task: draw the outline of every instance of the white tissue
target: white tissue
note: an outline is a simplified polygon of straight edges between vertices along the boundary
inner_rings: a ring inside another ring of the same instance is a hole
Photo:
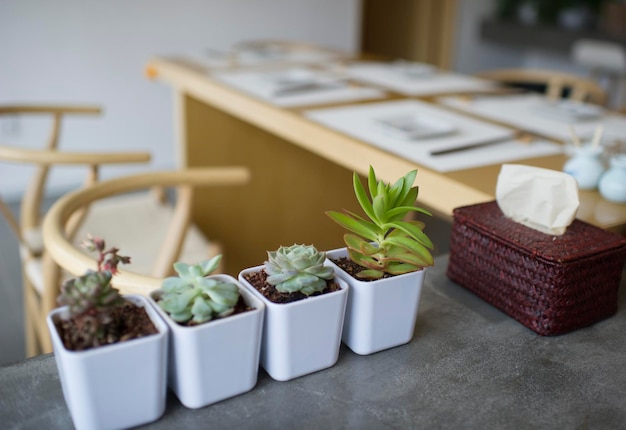
[[[496,189],[496,199],[499,207],[507,217],[526,226],[551,235],[562,235],[574,219],[579,205],[578,188],[576,181],[571,175],[558,171],[522,165],[510,164],[503,164],[498,177]]]

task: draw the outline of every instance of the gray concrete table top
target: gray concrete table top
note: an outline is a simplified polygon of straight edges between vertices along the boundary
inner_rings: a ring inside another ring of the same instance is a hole
[[[187,410],[170,392],[165,415],[159,420],[145,427],[157,429],[217,428],[222,429],[393,429],[422,428],[523,429],[626,429],[626,280],[623,276],[617,315],[589,327],[558,337],[541,337],[446,278],[447,255],[436,260],[436,265],[427,274],[419,310],[415,335],[409,344],[367,356],[358,356],[343,346],[337,364],[332,368],[286,382],[273,381],[262,369],[255,388],[250,392],[201,409]],[[0,429],[71,429],[71,418],[64,402],[53,356],[47,355],[0,368]]]

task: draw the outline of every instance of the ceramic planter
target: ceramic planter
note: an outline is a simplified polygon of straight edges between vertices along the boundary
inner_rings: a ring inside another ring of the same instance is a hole
[[[341,288],[341,290],[286,304],[279,304],[271,302],[255,289],[244,277],[248,273],[260,271],[265,267],[263,265],[243,270],[239,275],[240,282],[256,297],[263,301],[266,306],[262,340],[260,361],[261,365],[274,380],[285,381],[333,366],[337,362],[341,339],[341,335],[348,292],[348,285],[338,277],[334,278]]]
[[[418,271],[370,282],[366,282],[355,279],[329,260],[348,256],[346,247],[326,252],[327,259],[335,269],[337,276],[346,281],[350,287],[350,292],[346,309],[342,340],[355,353],[365,355],[408,343],[413,337],[419,302],[424,276],[424,270]]]
[[[182,326],[171,319],[168,314],[159,307],[156,301],[161,293],[161,289],[151,293],[150,299],[170,328],[170,336],[168,362],[168,385],[177,396],[183,405],[189,408],[199,408],[251,390],[256,384],[257,380],[262,327],[265,307],[262,301],[255,297],[230,275],[214,275],[209,277],[236,283],[246,304],[254,309],[246,312],[191,327]]]
[[[58,319],[68,317],[68,308],[64,307],[53,310],[46,318],[53,345],[53,349],[62,387],[63,394],[74,424],[77,429],[99,429],[124,428],[136,426],[157,420],[164,413],[166,397],[166,378],[168,327],[148,303],[146,298],[136,295],[126,295],[126,299],[145,308],[159,333],[141,338],[82,351],[72,351],[65,348],[54,324]]]

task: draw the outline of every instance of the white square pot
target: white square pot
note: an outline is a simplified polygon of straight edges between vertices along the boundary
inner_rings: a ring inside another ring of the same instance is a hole
[[[256,385],[258,372],[261,337],[265,307],[262,301],[255,297],[234,278],[227,275],[214,275],[209,277],[236,283],[246,304],[254,309],[246,312],[191,327],[182,326],[171,319],[168,314],[159,307],[156,302],[162,290],[152,292],[149,299],[170,328],[168,364],[168,385],[177,396],[183,405],[189,408],[199,408],[248,391]]]
[[[243,270],[239,275],[240,282],[254,295],[263,301],[266,306],[260,360],[261,365],[274,380],[285,381],[333,366],[337,362],[341,339],[342,328],[348,291],[348,285],[338,277],[334,278],[342,290],[284,304],[279,304],[269,301],[244,278],[246,274],[263,270],[264,265]]]
[[[354,278],[336,265],[330,260],[348,256],[346,247],[326,252],[327,258],[339,277],[347,282],[350,287],[342,337],[343,342],[354,352],[361,355],[366,355],[407,343],[412,339],[414,331],[425,271],[423,270],[369,282],[365,282]]]
[[[146,298],[136,295],[125,295],[126,299],[145,309],[159,333],[141,338],[82,351],[72,351],[65,348],[54,324],[58,319],[68,317],[68,306],[53,310],[47,317],[47,322],[52,341],[55,358],[60,377],[64,397],[76,429],[102,429],[125,428],[136,426],[154,421],[161,417],[165,409],[166,393],[167,339],[168,327],[148,303]]]

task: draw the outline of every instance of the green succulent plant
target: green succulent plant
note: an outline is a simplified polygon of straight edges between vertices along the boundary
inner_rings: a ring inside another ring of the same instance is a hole
[[[85,349],[112,342],[118,331],[120,310],[126,302],[117,289],[111,285],[112,276],[117,272],[118,263],[126,264],[130,263],[130,257],[120,256],[117,248],[106,249],[105,240],[89,237],[81,245],[90,252],[98,252],[97,271],[88,270],[84,275],[69,279],[62,284],[60,294],[57,299],[59,305],[68,306],[70,318],[74,321],[75,331],[66,333],[75,349]]]
[[[319,251],[312,245],[301,245],[295,244],[288,247],[281,246],[277,251],[268,251],[268,259],[265,263],[265,270],[269,276],[267,278],[268,283],[275,286],[278,291],[286,293],[300,292],[308,296],[314,293],[323,291],[327,285],[327,281],[334,278],[334,272],[332,268],[324,265],[325,253]]]
[[[350,232],[343,236],[351,260],[365,269],[356,275],[362,279],[381,279],[385,274],[396,275],[419,270],[434,264],[431,252],[433,245],[431,241],[423,231],[424,223],[417,220],[406,220],[408,214],[415,212],[431,215],[427,210],[414,206],[418,193],[418,187],[412,187],[418,170],[410,171],[392,185],[377,179],[374,169],[370,166],[368,180],[369,198],[356,172],[353,175],[353,185],[356,197],[367,218],[346,210],[342,212],[330,211],[325,212],[330,218]]]
[[[111,285],[112,274],[108,271],[99,272],[88,270],[84,275],[67,280],[61,287],[61,293],[58,299],[58,304],[69,306],[70,315],[75,316],[83,313],[91,309],[98,310],[104,310],[110,307],[118,305],[124,301],[118,290]]]
[[[221,254],[210,259],[194,265],[190,265],[180,262],[174,263],[174,268],[179,277],[167,277],[162,284],[163,294],[158,302],[159,306],[176,322],[185,323],[191,321],[195,323],[202,323],[210,320],[215,317],[223,317],[232,313],[239,299],[239,291],[236,284],[216,278],[206,277],[215,270],[221,259]]]

